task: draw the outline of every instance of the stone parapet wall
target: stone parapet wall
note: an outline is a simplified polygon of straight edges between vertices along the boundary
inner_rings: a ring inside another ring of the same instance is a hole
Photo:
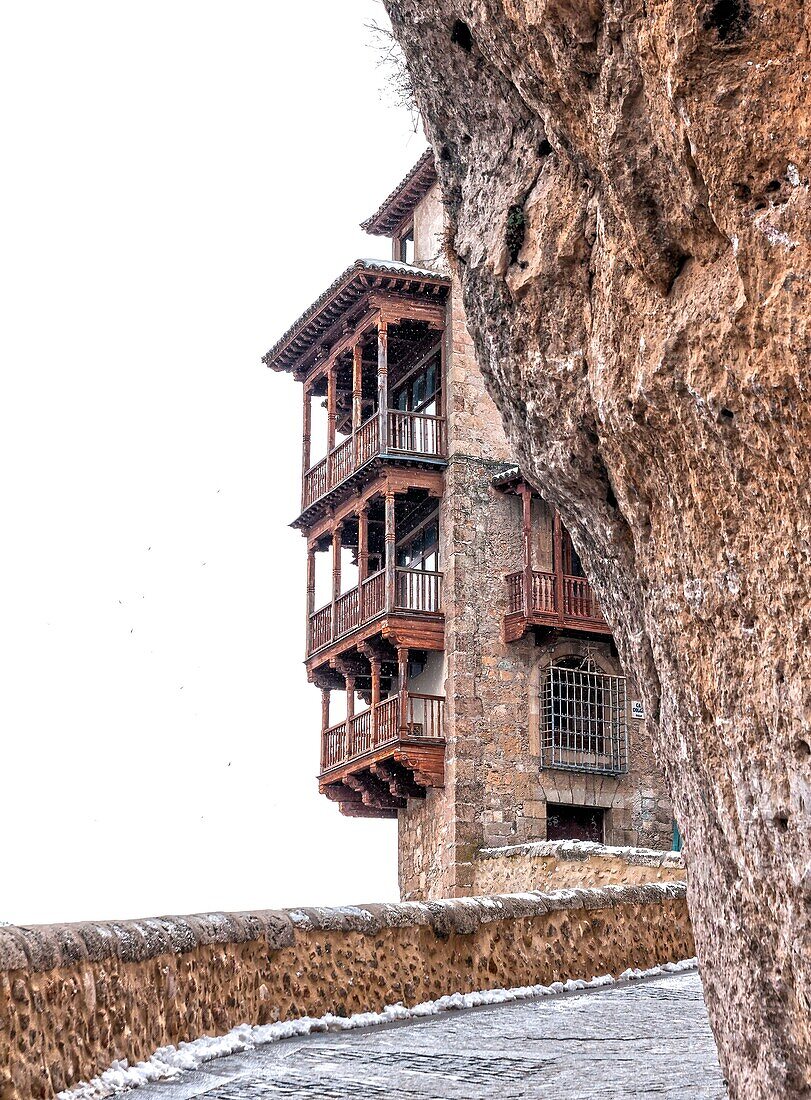
[[[594,843],[566,840],[562,841],[545,841],[480,850],[473,864],[473,893],[478,894],[493,894],[526,890],[545,890],[574,887],[600,887],[612,884],[636,885],[651,882],[673,882],[686,880],[686,867],[681,853],[642,848],[605,846]]]
[[[100,1072],[116,1059],[143,1060],[160,1046],[227,1031],[240,1023],[264,1023],[332,1012],[342,1016],[399,1002],[412,1005],[447,994],[620,973],[629,967],[647,968],[695,954],[683,883],[652,883],[644,885],[561,890],[421,903],[306,909],[22,928],[0,926],[0,1099],[5,1100],[44,1098]]]

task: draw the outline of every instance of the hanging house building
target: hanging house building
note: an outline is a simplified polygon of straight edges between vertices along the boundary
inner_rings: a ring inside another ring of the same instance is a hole
[[[390,239],[391,260],[356,260],[310,307],[263,358],[268,367],[291,373],[303,386],[301,529],[307,544],[306,672],[323,694],[318,788],[346,816],[398,818],[400,890],[404,898],[431,898],[469,893],[473,859],[481,847],[566,837],[669,848],[673,815],[633,686],[619,664],[610,632],[560,518],[525,482],[513,461],[498,413],[486,391],[465,324],[460,294],[441,249],[445,221],[430,150],[363,226],[369,234]]]

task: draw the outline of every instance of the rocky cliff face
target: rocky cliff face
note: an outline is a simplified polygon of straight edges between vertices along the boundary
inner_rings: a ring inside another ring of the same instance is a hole
[[[672,0],[651,6],[640,0],[386,0],[396,34],[404,48],[437,162],[451,226],[450,241],[480,362],[524,467],[563,515],[615,632],[623,660],[643,684],[687,846],[692,909],[711,1017],[733,1094],[738,1097],[811,1096],[811,476],[811,370],[809,366],[809,25],[799,0],[760,5],[752,0]]]

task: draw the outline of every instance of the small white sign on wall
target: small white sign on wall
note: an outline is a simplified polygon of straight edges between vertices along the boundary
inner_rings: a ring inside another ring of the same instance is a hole
[[[632,719],[637,720],[644,720],[645,716],[644,705],[641,700],[631,700],[631,711]]]

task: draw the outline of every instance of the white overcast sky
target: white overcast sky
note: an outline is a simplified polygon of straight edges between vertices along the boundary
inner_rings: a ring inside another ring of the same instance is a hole
[[[358,228],[425,149],[406,111],[387,100],[367,21],[386,17],[376,0],[279,4],[270,0],[42,2],[4,4],[0,18],[2,354],[2,793],[3,865],[0,918],[24,923],[396,898],[396,823],[346,819],[316,791],[321,698],[304,673],[305,541],[286,525],[296,516],[300,487],[300,386],[263,368],[261,355],[330,281],[358,256],[386,255],[386,242],[368,238]]]

